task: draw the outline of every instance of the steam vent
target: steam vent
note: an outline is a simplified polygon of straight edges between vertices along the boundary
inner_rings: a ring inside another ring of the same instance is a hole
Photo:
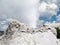
[[[31,28],[27,25],[18,21],[14,19],[6,19],[4,22],[3,20],[1,24],[0,22],[0,45],[60,45],[60,43],[56,36],[57,36],[57,33],[55,29],[53,32],[52,28],[48,28],[50,27],[44,25],[38,28],[32,29],[34,28]]]

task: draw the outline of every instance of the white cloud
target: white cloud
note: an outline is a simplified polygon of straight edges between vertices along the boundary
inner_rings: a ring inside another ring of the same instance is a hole
[[[59,8],[57,4],[57,0],[40,0],[40,8],[39,6],[40,16],[41,18],[39,19],[43,18],[43,22],[46,23],[52,23],[49,21],[50,22],[44,20],[50,20],[53,15],[57,15],[57,11],[59,11],[59,9],[57,8]],[[40,20],[38,24],[42,25],[41,24],[41,22]],[[57,21],[52,21],[55,22]]]
[[[56,16],[57,20],[57,22],[60,22],[60,15]]]
[[[40,10],[40,16],[47,17],[49,19],[54,15],[56,15],[58,10],[58,6],[54,3],[52,3],[42,2],[40,5],[39,12]]]
[[[57,9],[57,5],[53,3],[52,4],[50,3],[43,2],[40,4],[40,8],[38,8],[42,11],[39,12],[45,12],[45,11],[50,13],[54,13]]]
[[[57,4],[60,8],[60,0],[57,0]]]
[[[58,1],[56,0],[39,0],[42,2],[52,3],[56,3]]]
[[[49,26],[50,27],[54,27],[52,28],[56,27],[60,27],[60,23],[46,23],[44,24]]]

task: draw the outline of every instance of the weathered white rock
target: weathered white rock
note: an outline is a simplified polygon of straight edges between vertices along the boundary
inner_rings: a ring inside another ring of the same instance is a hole
[[[19,22],[16,20],[11,20],[13,21],[9,24],[7,29],[3,30],[5,32],[4,35],[5,36],[0,36],[1,37],[0,40],[0,45],[59,45],[59,43],[56,37],[53,33],[53,32],[50,31],[52,30],[41,31],[38,29],[32,29],[27,25],[23,23]]]

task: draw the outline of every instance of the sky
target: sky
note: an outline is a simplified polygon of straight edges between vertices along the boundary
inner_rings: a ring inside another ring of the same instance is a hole
[[[52,23],[57,22],[55,23],[60,23],[60,0],[41,0],[40,11],[40,17],[39,18],[40,20],[39,24],[42,23],[42,24],[48,22],[48,23]]]
[[[37,26],[35,25],[41,25],[47,22],[49,23],[58,22],[60,23],[60,0],[0,0],[0,1],[0,21],[2,17],[1,16],[3,16],[3,18],[6,18],[6,16],[9,18],[13,18],[21,21],[22,22],[27,24],[34,28]]]

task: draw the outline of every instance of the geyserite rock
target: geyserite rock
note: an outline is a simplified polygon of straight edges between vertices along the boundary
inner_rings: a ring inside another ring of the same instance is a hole
[[[0,40],[0,45],[58,45],[58,42],[56,36],[50,31],[52,30],[48,30],[44,32],[43,29],[41,32],[38,28],[36,29],[32,29],[27,25],[23,23],[18,22],[17,20],[15,20],[11,21],[12,22],[8,25],[7,29],[4,30],[4,34],[1,36],[0,37],[1,37]],[[4,35],[4,36],[3,37],[3,35]]]

